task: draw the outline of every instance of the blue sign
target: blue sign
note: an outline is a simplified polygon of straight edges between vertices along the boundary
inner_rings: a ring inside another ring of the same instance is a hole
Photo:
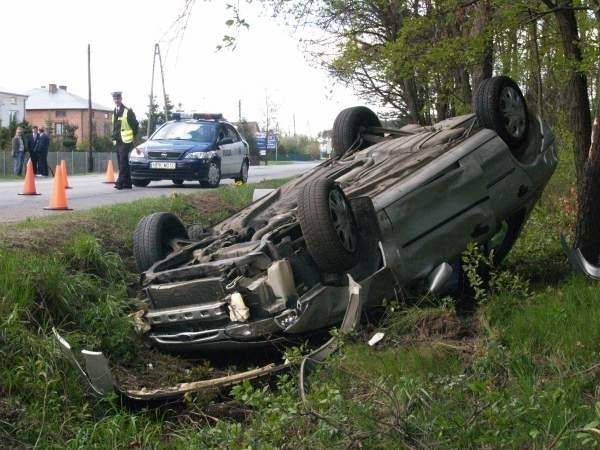
[[[268,140],[266,137],[265,133],[256,133],[255,137],[256,141],[256,146],[258,150],[276,150],[278,146],[278,139],[276,134],[269,133]]]

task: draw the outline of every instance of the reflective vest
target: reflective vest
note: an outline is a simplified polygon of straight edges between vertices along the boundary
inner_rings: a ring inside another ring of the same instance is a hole
[[[121,121],[120,133],[122,142],[125,143],[130,143],[134,141],[134,134],[133,130],[130,125],[127,118],[128,114],[128,110],[125,106],[121,117],[116,117],[116,119]],[[113,141],[113,143],[117,143]]]

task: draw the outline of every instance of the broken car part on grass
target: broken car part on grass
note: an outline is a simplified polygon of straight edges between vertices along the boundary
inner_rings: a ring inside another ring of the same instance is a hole
[[[347,108],[338,115],[333,128],[333,157],[212,227],[188,229],[171,213],[156,213],[141,219],[134,232],[134,250],[148,307],[142,318],[148,330],[146,336],[154,347],[168,352],[206,355],[287,342],[340,323],[351,305],[351,279],[361,289],[361,310],[395,297],[400,290],[420,285],[437,294],[451,293],[465,285],[459,257],[471,241],[485,250],[493,250],[496,264],[509,252],[558,162],[554,136],[541,119],[531,114],[517,85],[507,77],[497,77],[484,81],[475,97],[476,113],[448,119],[433,126],[409,125],[399,129],[383,128],[374,112],[364,107]]]

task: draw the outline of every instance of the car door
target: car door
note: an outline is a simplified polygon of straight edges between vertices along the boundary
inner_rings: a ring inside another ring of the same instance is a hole
[[[217,140],[218,150],[221,160],[221,175],[230,175],[232,172],[232,155],[234,150],[235,144],[231,139],[229,135],[229,131],[225,124],[220,124]]]
[[[245,147],[242,142],[241,138],[233,126],[226,124],[227,136],[231,138],[233,144],[231,149],[230,162],[230,174],[237,174],[240,172],[241,166],[243,159],[243,155]]]
[[[477,153],[473,152],[460,160],[442,169],[434,179],[419,186],[386,208],[385,212],[391,223],[393,239],[402,264],[397,267],[398,275],[405,281],[425,276],[442,261],[451,263],[459,257],[469,241],[482,242],[494,231],[496,221],[482,169]]]

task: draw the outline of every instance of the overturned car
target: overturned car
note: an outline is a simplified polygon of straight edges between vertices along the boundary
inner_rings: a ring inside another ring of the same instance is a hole
[[[557,164],[557,151],[554,136],[542,121],[529,112],[519,87],[508,77],[497,77],[484,81],[475,98],[476,113],[452,118],[428,127],[411,125],[398,129],[383,128],[374,112],[364,107],[347,108],[337,116],[333,130],[333,157],[209,229],[187,228],[171,213],[156,213],[141,219],[134,232],[134,252],[148,304],[144,317],[152,345],[167,351],[187,352],[248,347],[281,341],[340,323],[350,298],[349,282],[362,286],[365,307],[394,296],[399,290],[421,282],[432,292],[450,291],[461,265],[456,263],[470,241],[493,250],[497,263],[508,253]]]

